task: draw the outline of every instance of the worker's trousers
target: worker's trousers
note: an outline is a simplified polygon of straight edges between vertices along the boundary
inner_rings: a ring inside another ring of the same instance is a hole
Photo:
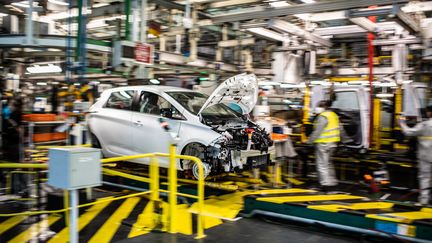
[[[319,180],[321,186],[334,186],[338,184],[334,167],[331,161],[331,156],[334,150],[337,146],[336,143],[315,143],[315,150],[316,164]]]
[[[419,160],[418,169],[418,176],[420,188],[419,198],[419,202],[422,204],[428,204],[430,199],[430,190],[431,184],[432,170],[432,162],[427,161],[423,160]]]

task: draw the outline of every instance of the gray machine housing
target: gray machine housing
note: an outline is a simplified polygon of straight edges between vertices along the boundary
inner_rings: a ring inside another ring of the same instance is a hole
[[[58,188],[71,190],[99,186],[101,185],[102,178],[101,173],[101,153],[99,149],[91,148],[54,148],[49,150],[49,165],[48,184]]]

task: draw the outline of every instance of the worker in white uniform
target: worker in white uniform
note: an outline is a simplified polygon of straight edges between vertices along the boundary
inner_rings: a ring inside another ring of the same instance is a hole
[[[329,109],[332,101],[320,101],[315,111],[317,117],[314,123],[314,129],[307,142],[309,144],[315,144],[315,154],[316,166],[319,178],[319,182],[323,190],[329,190],[338,184],[333,163],[331,161],[331,156],[341,139],[341,128],[338,115]]]
[[[428,204],[430,199],[430,192],[432,172],[432,110],[432,106],[428,106],[426,110],[428,120],[422,122],[411,128],[406,125],[406,121],[405,117],[401,117],[400,121],[400,125],[403,133],[407,136],[416,136],[418,139],[418,148],[417,152],[418,166],[418,176],[420,189],[419,196],[419,203],[424,204]]]

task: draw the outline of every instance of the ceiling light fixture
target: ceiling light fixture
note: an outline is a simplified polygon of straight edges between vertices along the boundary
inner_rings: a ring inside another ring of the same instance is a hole
[[[269,2],[270,6],[275,8],[286,7],[291,5],[285,1],[271,1],[273,2]]]
[[[274,31],[263,28],[251,28],[247,30],[249,31],[264,38],[274,40],[283,42],[285,40],[284,36]]]
[[[43,66],[37,65],[30,67],[26,68],[26,71],[31,74],[51,73],[58,73],[62,72],[62,70],[60,66],[58,66],[51,64],[46,65],[48,66]]]
[[[29,6],[30,6],[28,1],[22,1],[18,2],[15,2],[11,3],[11,6],[14,6],[22,8],[29,8]],[[37,8],[41,6],[38,5],[38,2],[33,2],[33,8]]]
[[[383,93],[376,94],[376,97],[381,98],[390,98],[394,96],[394,94],[384,93]]]
[[[281,84],[280,82],[270,81],[259,81],[258,84],[260,86],[277,86]]]
[[[268,22],[269,27],[278,31],[280,31],[303,38],[304,39],[312,41],[319,44],[323,46],[330,47],[332,46],[332,44],[329,40],[325,39],[318,35],[309,32],[305,30],[294,24],[290,23],[289,22],[277,19],[273,19]]]
[[[368,19],[369,18],[363,17],[357,17],[353,18],[348,19],[355,24],[366,30],[370,32],[375,32],[377,29],[377,24]]]
[[[57,0],[48,0],[48,2],[59,5],[65,6],[69,6],[69,3]]]
[[[302,2],[308,4],[312,3],[316,3],[316,1],[314,0],[301,0]]]
[[[149,82],[156,85],[160,84],[160,81],[157,79],[150,79]]]
[[[24,8],[28,8],[29,6],[29,4],[27,3],[21,2],[17,2],[15,3],[11,3],[11,5],[18,7]]]

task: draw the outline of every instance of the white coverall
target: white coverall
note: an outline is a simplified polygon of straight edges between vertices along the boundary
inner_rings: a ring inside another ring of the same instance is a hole
[[[315,143],[315,152],[317,172],[318,172],[320,185],[325,186],[336,186],[338,183],[336,176],[334,165],[331,161],[331,157],[334,151],[337,146],[337,143],[332,142],[328,143]],[[315,127],[313,132],[308,139],[308,144],[312,144],[321,134],[324,130],[327,125],[327,119],[323,116],[318,116],[315,122]],[[339,123],[339,127],[341,131],[341,137],[344,131]]]
[[[418,149],[417,153],[418,163],[418,177],[420,188],[419,202],[422,204],[428,204],[430,199],[430,188],[431,186],[432,168],[432,119],[428,120],[420,123],[418,123],[415,127],[411,128],[406,125],[405,121],[402,120],[400,124],[403,132],[406,136],[414,136],[418,137]]]

